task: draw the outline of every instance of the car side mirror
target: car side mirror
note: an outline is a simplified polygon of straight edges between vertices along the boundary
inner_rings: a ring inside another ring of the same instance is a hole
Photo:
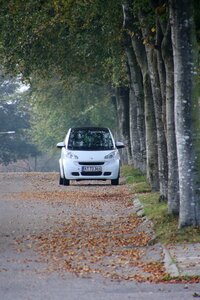
[[[125,147],[124,143],[122,142],[116,142],[116,144],[115,144],[117,149],[121,149]]]
[[[65,146],[64,142],[59,142],[56,146],[57,148],[61,148],[65,147]]]

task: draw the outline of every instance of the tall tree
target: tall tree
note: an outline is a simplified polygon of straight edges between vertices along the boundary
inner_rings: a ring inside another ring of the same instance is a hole
[[[151,40],[152,36],[150,34],[149,26],[148,22],[145,27],[144,25],[147,18],[146,12],[140,8],[139,15],[139,20],[141,25],[143,38],[144,39],[146,55],[147,59],[149,73],[151,84],[153,100],[155,113],[156,125],[157,142],[158,152],[158,160],[159,178],[161,198],[167,199],[168,178],[167,169],[168,171],[167,160],[167,146],[164,128],[164,124],[162,116],[163,116],[163,105],[164,105],[162,97],[161,88],[159,77],[158,68],[158,56],[156,52],[159,51],[151,44],[153,44]],[[157,33],[159,30],[157,27]]]
[[[124,30],[122,39],[127,59],[127,71],[129,79],[129,105],[130,139],[132,160],[134,167],[140,169],[144,174],[146,171],[146,157],[145,124],[144,99],[143,86],[141,70],[136,58],[132,45],[130,36],[127,30],[129,27],[130,18],[127,15],[127,6],[122,5],[124,12],[124,17],[123,26]]]
[[[115,92],[116,98],[116,102],[118,119],[119,137],[123,139],[126,146],[124,156],[124,163],[129,164],[131,163],[131,153],[130,136],[130,132],[129,113],[129,99],[130,101],[129,94],[129,89],[130,88],[122,86],[124,87],[117,87]]]
[[[198,70],[196,37],[194,25],[194,21],[193,2],[189,0],[169,0],[173,45],[174,67],[175,101],[175,118],[176,134],[178,161],[179,184],[180,198],[180,203],[179,226],[182,227],[191,225],[196,226],[200,224],[200,200],[199,196],[200,176],[200,170],[199,165],[200,154],[199,131],[200,127],[199,120],[199,107],[197,90],[198,86],[197,81],[197,76]]]
[[[130,34],[132,45],[137,62],[136,64],[134,63],[135,72],[137,72],[137,63],[141,71],[142,77],[143,90],[144,100],[145,122],[146,153],[146,170],[147,176],[153,191],[158,191],[159,189],[158,159],[157,142],[156,127],[155,116],[155,112],[152,97],[152,92],[146,54],[141,32],[140,28],[138,28],[138,24],[137,11],[134,15],[132,12],[133,9],[131,1],[123,1],[124,22],[124,26],[128,33]]]
[[[174,70],[173,54],[171,38],[171,28],[169,20],[165,28],[164,26],[164,37],[162,43],[162,54],[165,65],[166,75],[166,125],[167,152],[168,154],[168,193],[167,197],[168,201],[168,210],[170,214],[178,215],[179,211],[179,194],[178,171],[178,167],[177,152],[175,130],[174,103],[174,75],[173,68]]]
[[[162,99],[162,118],[166,137],[167,147],[167,153],[168,173],[168,178],[164,177],[167,182],[167,191],[168,209],[170,214],[179,214],[179,198],[178,175],[178,167],[176,145],[175,129],[174,108],[174,71],[173,57],[171,35],[171,29],[169,17],[169,12],[166,1],[161,0],[151,0],[151,5],[155,13],[156,22],[156,26],[152,28],[156,33],[155,45],[153,45],[156,50],[159,79]]]

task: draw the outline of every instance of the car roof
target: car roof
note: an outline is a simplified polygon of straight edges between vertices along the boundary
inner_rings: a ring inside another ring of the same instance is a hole
[[[109,129],[105,127],[74,127],[70,129],[74,131],[79,130],[89,130],[96,131],[100,130],[105,131],[109,131]]]

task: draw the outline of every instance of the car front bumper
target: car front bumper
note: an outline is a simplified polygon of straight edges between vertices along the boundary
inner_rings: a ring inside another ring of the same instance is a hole
[[[62,178],[64,173],[66,179],[75,180],[93,180],[91,179],[98,180],[117,179],[119,176],[119,172],[120,164],[119,160],[99,161],[93,162],[95,161],[74,161],[70,159],[63,159],[63,161],[60,161],[60,165],[63,170],[64,171],[60,173]]]

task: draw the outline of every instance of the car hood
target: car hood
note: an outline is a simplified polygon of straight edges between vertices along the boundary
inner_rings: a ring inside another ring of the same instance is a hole
[[[78,160],[81,161],[90,161],[88,162],[96,161],[100,161],[104,160],[104,157],[114,151],[118,151],[115,149],[114,150],[98,151],[70,151],[74,154],[78,156]]]

